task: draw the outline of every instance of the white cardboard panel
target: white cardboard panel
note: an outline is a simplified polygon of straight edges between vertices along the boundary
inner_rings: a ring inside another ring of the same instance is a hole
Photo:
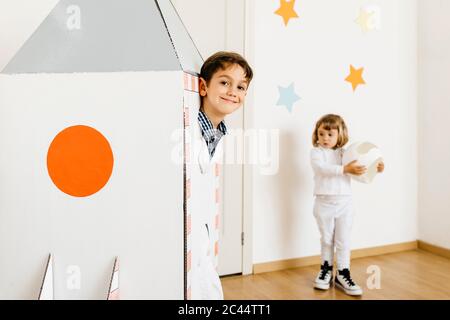
[[[139,73],[0,75],[0,192],[0,299],[35,299],[42,280],[42,264],[49,251],[54,255],[54,283],[56,299],[103,299],[108,289],[111,267],[115,256],[121,256],[121,299],[183,299],[183,164],[172,161],[171,156],[176,143],[171,140],[173,131],[182,129],[183,117],[183,77],[181,72],[143,72]],[[63,129],[79,124],[90,126],[102,133],[109,140],[114,156],[114,168],[111,178],[104,188],[90,197],[76,198],[61,192],[50,179],[46,167],[47,150],[54,137]],[[67,286],[77,275],[80,279],[78,288]]]
[[[39,295],[38,299],[41,300],[54,300],[53,278],[53,260],[51,255],[50,253],[46,266],[45,273],[43,277],[42,286]]]

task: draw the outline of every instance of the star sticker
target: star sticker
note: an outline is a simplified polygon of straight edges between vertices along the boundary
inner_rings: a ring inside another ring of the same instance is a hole
[[[298,18],[298,16],[294,9],[295,1],[297,0],[286,1],[288,0],[280,0],[280,8],[274,13],[282,17],[286,26],[291,18]]]
[[[374,14],[374,12],[370,12],[370,13],[363,9],[360,9],[360,14],[358,18],[355,21],[361,28],[363,32],[363,33],[367,33],[369,31],[373,29],[373,25],[371,24]]]
[[[375,16],[375,11],[369,12],[363,9],[360,9],[359,13],[359,17],[354,21],[360,26],[363,33],[366,33],[375,29],[375,20],[374,22]]]
[[[292,112],[293,104],[300,100],[300,97],[295,93],[294,84],[293,82],[291,85],[285,88],[280,86],[278,86],[280,96],[278,101],[276,105],[285,106],[289,110],[287,111]]]
[[[353,91],[355,91],[358,85],[362,84],[366,84],[363,78],[362,79],[362,74],[364,70],[364,68],[356,69],[351,65],[350,66],[350,75],[345,79],[346,81],[351,83],[353,88]]]

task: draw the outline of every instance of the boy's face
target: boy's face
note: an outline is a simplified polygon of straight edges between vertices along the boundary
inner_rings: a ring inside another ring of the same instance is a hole
[[[245,73],[242,67],[238,65],[231,65],[223,70],[219,69],[210,80],[209,84],[207,85],[205,80],[201,78],[200,89],[200,94],[203,98],[202,106],[207,113],[210,112],[218,116],[225,117],[225,116],[234,112],[244,103],[248,86],[248,82],[245,76]]]

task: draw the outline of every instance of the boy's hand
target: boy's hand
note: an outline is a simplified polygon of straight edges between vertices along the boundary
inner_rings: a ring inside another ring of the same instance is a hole
[[[377,168],[378,173],[382,173],[384,170],[384,162],[382,161],[378,163]]]
[[[357,164],[357,160],[354,160],[346,165],[345,167],[344,165],[344,173],[346,173],[356,175],[358,176],[363,174],[366,172],[366,168],[365,166],[361,166]]]

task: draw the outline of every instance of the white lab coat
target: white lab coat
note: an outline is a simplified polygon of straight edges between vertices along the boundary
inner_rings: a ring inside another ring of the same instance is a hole
[[[214,224],[214,218],[217,211],[217,206],[215,197],[216,187],[215,164],[221,161],[223,154],[223,137],[216,148],[216,152],[211,160],[206,143],[202,136],[200,127],[197,120],[195,121],[192,128],[192,149],[190,162],[191,182],[192,245],[192,276],[191,297],[195,300],[203,299],[212,300],[223,300],[223,293],[221,284],[214,261],[214,251],[213,246],[218,236]]]

